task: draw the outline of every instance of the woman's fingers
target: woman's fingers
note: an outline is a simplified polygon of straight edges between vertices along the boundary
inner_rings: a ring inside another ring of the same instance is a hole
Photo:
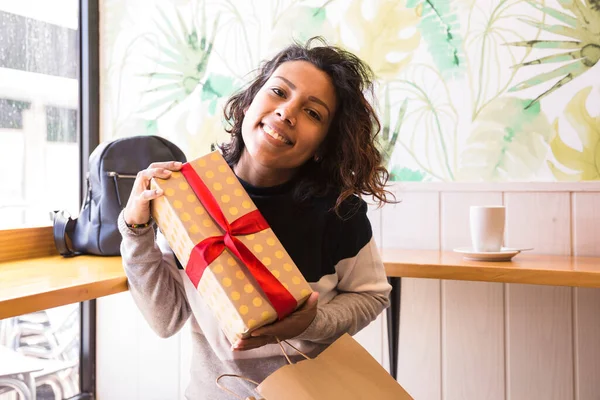
[[[155,177],[165,179],[169,178],[173,172],[171,170],[162,168],[149,168],[139,172],[137,177],[141,179],[146,190],[150,184],[150,180]]]
[[[162,162],[153,163],[146,169],[139,172],[134,183],[128,202],[125,209],[125,221],[130,224],[142,224],[147,222],[150,218],[150,209],[149,205],[150,201],[163,195],[162,189],[150,189],[150,183],[152,178],[156,178],[167,179],[171,176],[173,171],[177,171],[181,169],[182,163],[174,161]]]
[[[161,168],[149,168],[139,172],[136,180],[136,184],[134,184],[134,192],[137,185],[137,200],[143,202],[141,203],[146,203],[155,198],[159,197],[162,193],[162,189],[150,190],[150,182],[152,178],[158,178],[167,179],[172,175],[172,171],[167,169]]]
[[[261,336],[259,337],[254,337],[243,339],[239,339],[232,347],[232,351],[242,351],[249,350],[257,348],[264,346],[268,344],[273,344],[277,342],[275,338],[266,336]]]
[[[163,190],[161,189],[149,189],[151,190],[147,190],[143,191],[139,198],[141,198],[148,202],[157,198],[163,195]]]
[[[182,163],[177,161],[170,161],[168,162],[157,162],[150,164],[149,168],[147,169],[165,169],[173,171],[178,171],[182,168]]]

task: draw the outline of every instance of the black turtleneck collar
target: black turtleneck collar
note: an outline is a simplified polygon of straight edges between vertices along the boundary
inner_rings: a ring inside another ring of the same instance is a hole
[[[238,176],[237,178],[243,187],[250,196],[266,196],[279,195],[289,193],[293,189],[296,184],[297,179],[293,178],[286,182],[278,185],[273,186],[263,187],[255,186],[245,181]]]

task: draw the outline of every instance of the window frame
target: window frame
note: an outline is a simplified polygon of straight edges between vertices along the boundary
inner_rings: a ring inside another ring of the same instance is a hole
[[[100,96],[99,17],[99,0],[79,0],[79,60],[79,112],[80,164],[80,206],[85,196],[89,157],[91,153],[100,143]],[[96,392],[96,300],[91,300],[80,303],[80,324],[81,324],[79,377],[80,381],[80,393],[75,399],[94,399]]]

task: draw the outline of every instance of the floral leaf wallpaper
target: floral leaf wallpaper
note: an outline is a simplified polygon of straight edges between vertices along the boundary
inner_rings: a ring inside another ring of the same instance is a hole
[[[406,4],[407,7],[418,7],[420,16],[419,30],[427,45],[428,52],[430,53],[437,68],[446,76],[464,71],[464,58],[462,42],[460,30],[460,21],[455,8],[452,3],[446,0],[409,0]]]
[[[587,110],[586,103],[591,91],[592,87],[587,87],[578,92],[568,104],[565,111],[566,123],[573,127],[578,137],[581,148],[574,148],[565,143],[560,137],[558,119],[554,124],[554,136],[550,145],[557,162],[548,161],[549,166],[559,181],[567,181],[594,180],[600,180],[600,107],[596,106],[596,116],[592,117]],[[566,173],[557,168],[556,164],[561,164],[573,171],[572,173]]]
[[[551,87],[543,92],[529,104],[533,104],[594,67],[600,58],[600,10],[599,3],[590,0],[587,5],[581,1],[559,0],[562,11],[531,2],[532,6],[557,20],[560,24],[550,25],[527,19],[520,20],[547,33],[563,36],[564,40],[535,40],[513,43],[511,45],[556,50],[553,54],[523,63],[517,66],[527,66],[554,63],[564,63],[550,71],[541,73],[513,87],[510,91],[520,90],[547,82],[555,78],[560,77]]]
[[[177,143],[190,158],[208,152],[215,143],[227,141],[221,109],[229,96],[244,85],[253,75],[260,62],[294,40],[303,41],[316,35],[355,53],[371,66],[377,77],[376,106],[382,127],[378,140],[394,181],[458,181],[481,182],[520,181],[573,181],[600,180],[600,4],[595,0],[144,0],[102,0],[101,7],[101,132],[103,141],[131,135],[159,134]]]
[[[412,59],[412,53],[419,47],[421,37],[418,30],[411,34],[405,34],[409,29],[414,27],[418,24],[420,19],[418,10],[406,8],[403,2],[391,0],[380,1],[373,11],[373,16],[366,16],[363,9],[374,4],[371,0],[352,0],[349,4],[344,15],[344,19],[340,25],[347,32],[340,32],[339,44],[350,49],[362,59],[367,61],[377,76],[383,79],[393,79]]]
[[[466,146],[461,155],[462,162],[460,172],[460,180],[471,180],[475,177],[482,177],[487,181],[532,180],[546,158],[548,145],[552,131],[548,118],[541,111],[539,106],[528,107],[529,100],[506,97],[500,97],[489,104],[478,116],[474,122],[472,131],[467,140]]]

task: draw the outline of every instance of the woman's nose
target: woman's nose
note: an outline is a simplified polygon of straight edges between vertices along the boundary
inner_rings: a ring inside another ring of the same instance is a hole
[[[283,105],[279,107],[278,107],[275,112],[282,120],[288,124],[288,125],[293,126],[296,124],[296,113],[293,108],[288,105]]]

